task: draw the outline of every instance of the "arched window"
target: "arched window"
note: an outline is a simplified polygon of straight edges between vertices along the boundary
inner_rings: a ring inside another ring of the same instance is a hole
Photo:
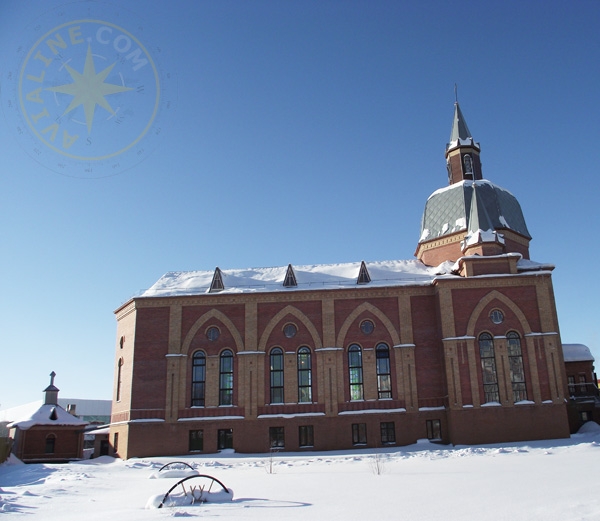
[[[224,350],[220,356],[220,367],[219,390],[219,405],[233,405],[233,354],[231,350]]]
[[[514,402],[525,400],[527,400],[526,384],[520,337],[518,333],[512,331],[507,334],[507,344],[510,372]]]
[[[479,337],[479,346],[481,362],[484,393],[484,403],[493,402],[499,402],[499,391],[495,357],[493,339],[491,335],[487,333],[482,333]]]
[[[56,436],[53,434],[48,434],[46,438],[45,449],[45,453],[48,454],[52,454],[55,452]]]
[[[298,351],[297,357],[298,379],[298,403],[312,403],[312,378],[311,355],[311,350],[307,347],[301,347]]]
[[[271,350],[270,357],[270,404],[280,404],[284,403],[284,356],[281,348],[275,348]]]
[[[192,385],[191,406],[196,407],[205,406],[205,392],[206,370],[206,355],[201,351],[197,351],[193,354],[192,373]]]
[[[359,345],[354,344],[349,347],[348,354],[349,372],[350,394],[350,400],[364,400],[363,383],[362,351]]]
[[[123,360],[121,357],[118,362],[117,374],[116,397],[116,402],[120,401],[121,397],[122,378],[122,374]]]
[[[378,397],[379,399],[386,398],[392,398],[391,385],[390,358],[389,347],[384,343],[379,343],[376,348],[376,365],[377,375]]]

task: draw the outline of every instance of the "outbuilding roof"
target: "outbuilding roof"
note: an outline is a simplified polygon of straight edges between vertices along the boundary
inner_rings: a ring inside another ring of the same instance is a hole
[[[591,361],[593,362],[595,360],[588,346],[581,344],[562,344],[564,357],[565,362]]]

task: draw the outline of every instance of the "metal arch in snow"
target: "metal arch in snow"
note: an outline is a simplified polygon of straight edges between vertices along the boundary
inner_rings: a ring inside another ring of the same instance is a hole
[[[168,490],[157,508],[162,508],[165,502],[171,493],[177,486],[182,485],[186,481],[192,479],[204,478],[212,480],[208,491],[209,493],[211,489],[214,482],[218,483],[222,488],[225,493],[229,494],[229,491],[225,485],[216,478],[210,475],[198,474],[199,475],[189,476],[184,478],[180,480]],[[184,490],[185,493],[185,487]]]
[[[161,467],[158,472],[165,470],[163,469],[167,469],[173,465],[182,465],[187,467],[192,470],[195,470],[192,466],[185,462],[179,461],[174,461],[166,464]]]

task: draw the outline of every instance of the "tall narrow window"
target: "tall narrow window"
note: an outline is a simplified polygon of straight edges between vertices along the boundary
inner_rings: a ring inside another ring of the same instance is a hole
[[[519,334],[513,331],[507,334],[507,344],[510,372],[514,402],[522,401],[527,399],[524,367],[522,353],[521,343]]]
[[[123,359],[121,358],[118,362],[117,375],[116,396],[116,402],[120,401],[121,397],[122,377],[122,373]]]
[[[45,453],[48,454],[53,454],[55,451],[56,437],[54,434],[50,434],[46,436]]]
[[[275,348],[271,350],[270,357],[270,404],[279,404],[284,403],[284,356],[281,348]]]
[[[298,399],[299,403],[308,403],[312,402],[312,379],[311,356],[311,350],[307,347],[301,347],[298,351],[297,357],[298,377]]]
[[[376,348],[376,363],[377,375],[378,397],[379,399],[388,398],[392,398],[391,385],[390,360],[389,348],[385,343],[379,343]]]
[[[479,346],[482,370],[483,383],[485,403],[492,402],[499,402],[499,391],[497,375],[495,355],[494,350],[493,339],[491,335],[487,333],[482,333],[479,337]]]
[[[574,396],[576,392],[575,381],[575,376],[570,375],[569,377],[568,375],[569,393],[572,396]]]
[[[229,350],[224,350],[220,356],[220,368],[219,391],[219,405],[233,405],[233,353]]]
[[[349,347],[348,353],[349,371],[350,395],[350,400],[363,400],[364,395],[363,390],[363,378],[362,355],[362,351],[359,345],[354,344]]]
[[[206,370],[206,355],[201,351],[197,351],[193,354],[192,373],[192,392],[191,403],[192,407],[199,407],[205,405],[205,392]]]

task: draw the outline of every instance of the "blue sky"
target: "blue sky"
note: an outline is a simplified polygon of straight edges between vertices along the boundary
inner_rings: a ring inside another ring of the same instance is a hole
[[[137,159],[132,148],[122,160],[131,167],[113,170],[103,162],[92,179],[77,173],[77,160],[69,162],[69,176],[58,174],[51,155],[36,159],[31,144],[18,135],[14,113],[6,105],[19,91],[6,71],[21,71],[24,49],[31,49],[40,34],[80,15],[82,2],[42,1],[0,0],[1,88],[0,144],[2,189],[0,193],[0,296],[1,353],[0,407],[5,408],[41,398],[53,369],[63,397],[111,399],[116,328],[113,310],[169,271],[414,258],[425,200],[435,190],[448,184],[443,152],[451,130],[455,82],[461,107],[475,139],[481,143],[484,177],[511,191],[519,199],[532,237],[531,259],[555,264],[554,283],[563,343],[585,343],[600,358],[596,297],[600,291],[596,268],[598,263],[599,123],[600,4],[596,1],[409,2],[373,1],[130,1],[93,3],[94,16],[126,29],[152,55],[165,96],[157,117],[161,133],[144,137],[146,147]]]

